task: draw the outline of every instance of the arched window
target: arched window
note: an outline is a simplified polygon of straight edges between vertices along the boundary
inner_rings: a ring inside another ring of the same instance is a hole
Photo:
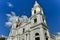
[[[40,40],[40,38],[38,37],[36,37],[35,40]]]
[[[35,24],[37,22],[37,18],[35,18],[34,21]]]
[[[34,14],[36,14],[36,10],[34,10]]]
[[[45,35],[46,40],[48,40],[48,37],[46,32]]]
[[[39,36],[39,33],[36,33],[35,36]]]
[[[17,29],[18,25],[18,23],[16,26]]]
[[[35,40],[40,40],[39,33],[35,33]]]
[[[25,28],[23,28],[23,34],[25,32]]]

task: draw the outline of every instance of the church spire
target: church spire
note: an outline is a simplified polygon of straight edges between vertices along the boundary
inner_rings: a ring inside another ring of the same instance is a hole
[[[32,15],[36,14],[41,12],[41,8],[37,1],[36,0],[32,9]]]
[[[36,3],[38,5],[37,1],[35,1],[35,5]]]
[[[36,0],[34,6],[39,6],[38,2]]]

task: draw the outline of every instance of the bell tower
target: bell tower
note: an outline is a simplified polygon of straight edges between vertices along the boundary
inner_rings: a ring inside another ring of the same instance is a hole
[[[31,11],[32,15],[32,19],[33,19],[37,18],[36,22],[37,21],[41,23],[45,23],[47,26],[45,18],[43,11],[43,10],[39,4],[38,4],[36,0],[35,3]]]
[[[35,40],[50,40],[50,36],[48,28],[46,23],[46,19],[44,14],[43,11],[42,7],[37,3],[37,2],[36,0],[35,3],[31,11],[32,14],[31,19],[31,24],[34,26],[30,27],[32,28],[30,29],[34,31],[30,33],[33,34],[31,33],[35,33],[33,35],[36,33],[38,36],[39,34],[39,37],[35,37]],[[32,37],[31,40],[33,37],[32,35]],[[33,29],[34,29],[35,30],[33,30]]]
[[[35,3],[31,11],[32,11],[32,15],[40,13],[41,14],[44,14],[42,13],[41,13],[42,9],[38,3],[37,2],[36,0]]]

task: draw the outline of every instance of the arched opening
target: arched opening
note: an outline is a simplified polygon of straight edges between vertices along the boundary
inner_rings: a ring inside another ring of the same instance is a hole
[[[34,14],[36,14],[36,10],[34,10]]]
[[[37,18],[35,18],[34,21],[35,24],[37,22]]]
[[[45,39],[48,40],[48,37],[46,32],[45,35]]]
[[[40,40],[40,38],[38,37],[36,37],[35,40]]]
[[[35,36],[39,36],[39,33],[36,33]]]
[[[23,28],[23,34],[25,32],[25,28]]]
[[[17,29],[18,25],[18,23],[16,26]]]
[[[39,33],[35,33],[35,40],[40,40]]]

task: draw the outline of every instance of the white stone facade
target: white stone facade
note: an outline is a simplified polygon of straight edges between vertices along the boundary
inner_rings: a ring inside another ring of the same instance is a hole
[[[56,37],[56,40],[60,40],[60,33],[59,31],[55,37]]]
[[[30,17],[30,20],[27,21],[28,21],[22,24],[20,24],[18,25],[19,22],[15,22],[15,23],[14,22],[10,31],[10,33],[9,36],[7,40],[54,40],[54,38],[52,39],[49,33],[48,27],[47,27],[46,20],[45,20],[45,17],[42,9],[39,4],[37,3],[37,1],[35,1],[35,3],[31,11],[32,12],[32,16]],[[18,25],[18,26],[17,25]]]

